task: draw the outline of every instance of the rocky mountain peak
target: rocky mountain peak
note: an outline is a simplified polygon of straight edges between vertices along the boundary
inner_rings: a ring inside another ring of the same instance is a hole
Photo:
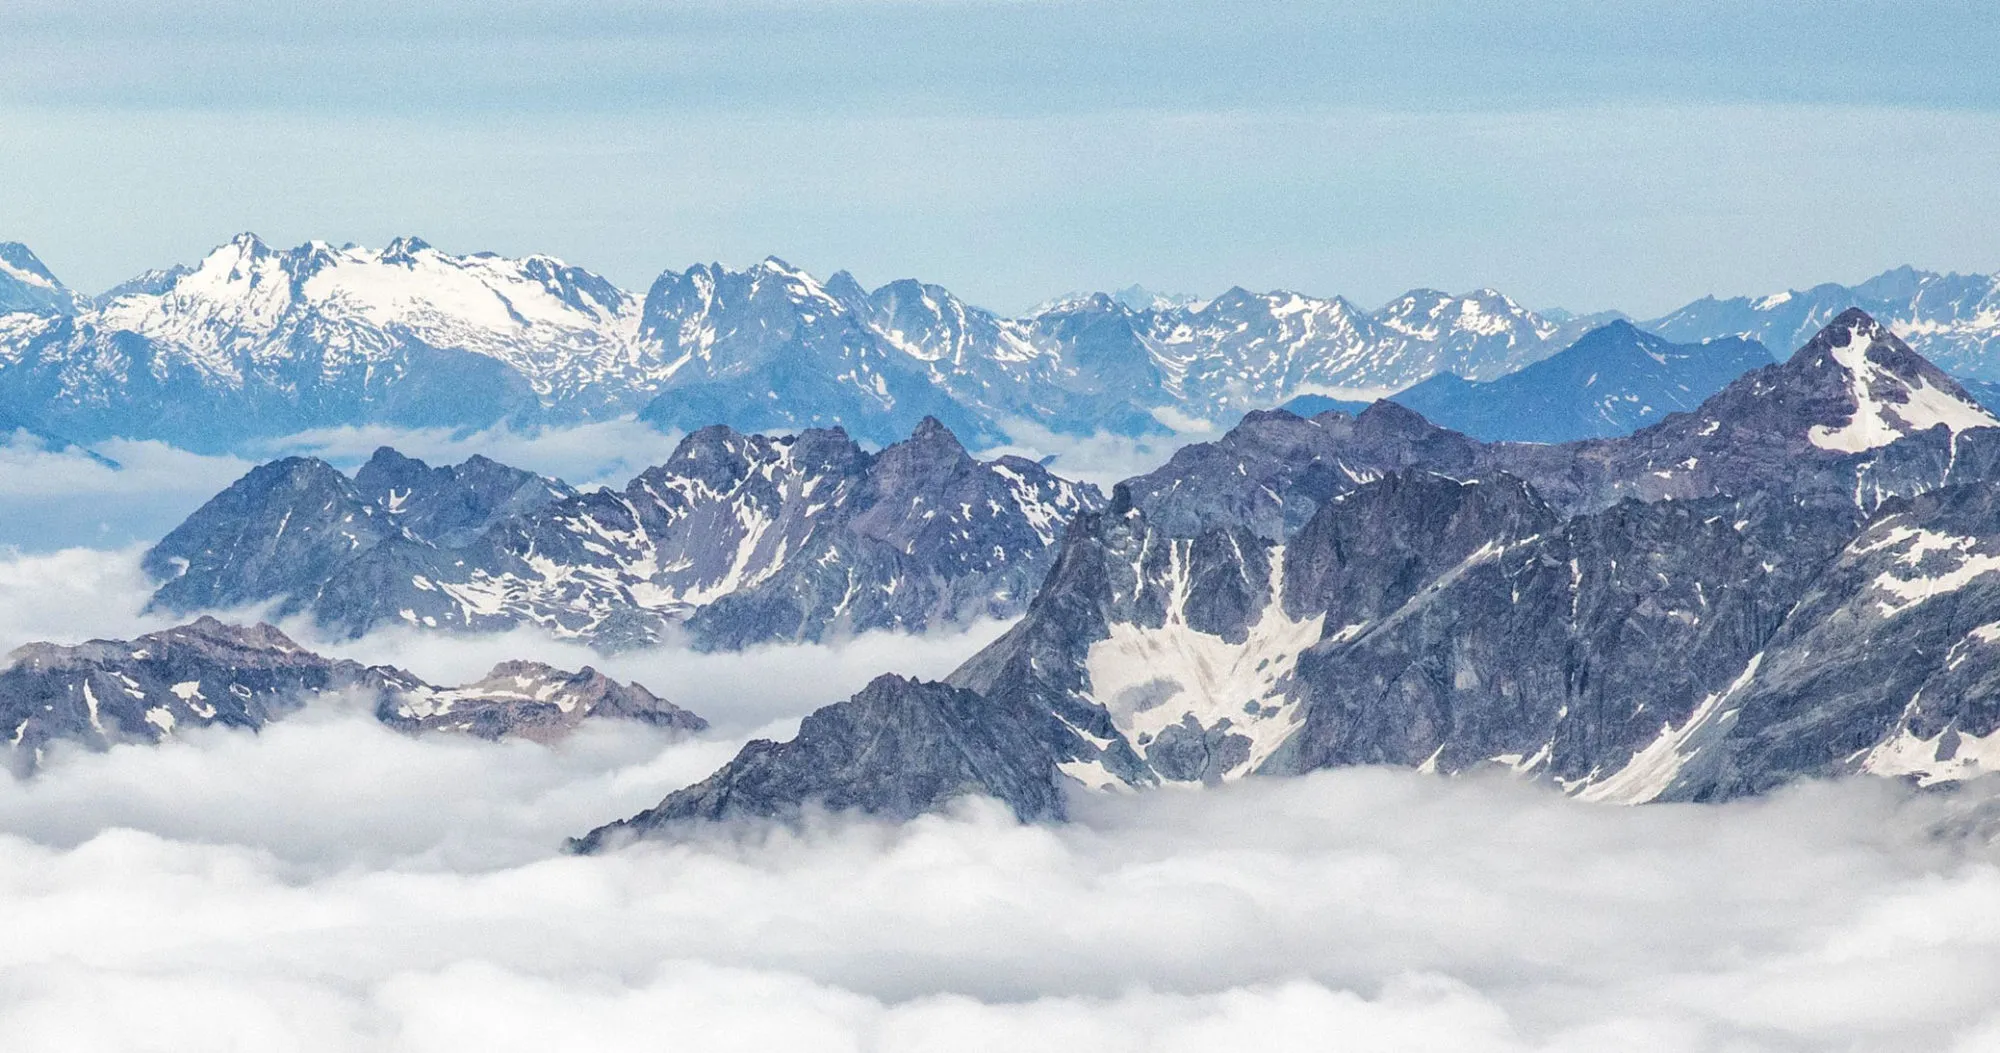
[[[382,489],[426,471],[430,468],[424,461],[404,454],[390,446],[385,445],[377,448],[356,473],[357,483],[365,490]]]
[[[1972,428],[2000,426],[2000,420],[1983,408],[1959,385],[1859,307],[1843,311],[1787,362],[1781,372],[1801,379],[1819,389],[1836,388],[1838,411],[1832,418],[1812,425],[1807,436],[1812,445],[1832,451],[1857,452],[1884,446],[1905,436],[1942,425],[1954,434]]]
[[[457,466],[434,466],[383,446],[357,472],[352,483],[359,496],[387,514],[400,528],[425,541],[448,545],[463,544],[500,518],[537,508],[576,493],[567,484],[475,454]]]
[[[269,623],[261,622],[246,626],[226,623],[210,615],[203,615],[193,622],[142,636],[140,642],[176,644],[183,643],[196,646],[289,653],[302,650],[290,637]]]
[[[1437,431],[1437,427],[1419,413],[1393,401],[1379,399],[1355,417],[1355,429],[1358,435],[1369,440],[1397,438],[1424,438]]]
[[[275,489],[286,488],[302,492],[314,492],[328,488],[341,489],[347,486],[348,480],[338,469],[321,458],[309,456],[288,456],[252,469],[239,483],[251,489]]]
[[[417,253],[432,248],[430,244],[419,237],[411,235],[397,237],[388,243],[380,256],[384,263],[401,263],[406,264],[412,262]]]
[[[255,232],[243,231],[232,237],[228,242],[213,251],[217,254],[232,250],[238,255],[255,257],[271,253],[269,246]]]
[[[843,269],[832,274],[823,285],[827,293],[849,310],[854,310],[868,301],[869,293],[849,271]]]
[[[954,433],[935,417],[926,416],[919,423],[908,439],[884,449],[879,457],[892,462],[908,462],[914,467],[948,470],[971,457]]]

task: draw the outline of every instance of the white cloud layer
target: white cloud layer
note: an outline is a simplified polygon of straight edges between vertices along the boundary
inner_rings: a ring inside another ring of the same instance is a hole
[[[154,441],[112,440],[98,445],[98,452],[114,464],[92,458],[75,448],[54,451],[31,439],[18,438],[0,444],[0,549],[43,551],[81,546],[112,547],[157,540],[216,493],[253,467],[254,462],[239,457],[198,455]]]
[[[161,747],[60,755],[34,780],[0,785],[0,896],[11,922],[0,950],[0,1029],[10,1050],[178,1049],[341,1050],[1275,1050],[1792,1050],[1985,1048],[2000,1031],[2000,869],[1986,840],[1951,832],[1966,803],[1871,782],[1804,787],[1764,801],[1723,806],[1593,807],[1499,778],[1452,781],[1367,769],[1208,791],[1088,799],[1069,828],[1023,827],[982,803],[903,826],[824,818],[797,832],[742,827],[580,860],[553,851],[560,835],[635,808],[713,765],[726,749],[604,728],[556,748],[399,737],[336,705],[258,734],[219,733]]]
[[[1217,439],[1234,420],[1221,427],[1190,419],[1181,420],[1185,427],[1172,436],[1136,438],[1101,432],[1085,436],[1060,434],[1028,420],[1012,420],[1004,423],[1013,443],[976,452],[986,460],[1008,453],[1038,461],[1048,458],[1048,469],[1063,477],[1097,485],[1107,496],[1115,483],[1149,472],[1165,463],[1183,445]]]
[[[114,550],[75,548],[36,554],[11,553],[0,557],[0,656],[26,643],[45,640],[72,644],[93,637],[124,638],[173,624],[180,619],[140,614],[151,589],[140,567],[143,545]]]

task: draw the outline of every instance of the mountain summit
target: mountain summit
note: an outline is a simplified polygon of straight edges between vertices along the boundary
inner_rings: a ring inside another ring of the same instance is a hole
[[[1877,448],[1919,431],[1942,426],[1954,434],[1967,429],[2000,425],[2000,421],[1977,403],[1965,389],[1859,308],[1851,308],[1838,316],[1785,364],[1784,372],[1805,379],[1815,399],[1824,398],[1829,408],[1838,403],[1840,419],[1811,426],[1808,441],[1823,449],[1852,452]]]
[[[62,284],[27,246],[18,242],[0,242],[0,316],[18,313],[36,315],[62,315],[73,314],[84,306],[84,300]]]

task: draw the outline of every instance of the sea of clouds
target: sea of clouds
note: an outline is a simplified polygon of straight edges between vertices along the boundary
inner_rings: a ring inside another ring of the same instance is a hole
[[[2000,1047],[2000,799],[1983,786],[1943,795],[1872,780],[1803,785],[1755,802],[1628,808],[1583,804],[1505,776],[1441,779],[1401,771],[1353,770],[1210,789],[1077,797],[1070,825],[1025,827],[988,801],[906,824],[821,815],[793,828],[735,824],[583,859],[562,853],[563,839],[642,809],[718,768],[749,738],[789,736],[800,717],[886,671],[940,677],[1005,628],[705,655],[670,646],[608,657],[528,632],[465,639],[395,631],[344,642],[289,621],[284,628],[317,651],[400,665],[438,683],[472,678],[503,657],[596,665],[706,715],[716,728],[685,740],[636,726],[593,725],[555,746],[392,733],[351,700],[327,697],[259,733],[200,728],[162,746],[54,751],[33,778],[0,778],[0,1045],[7,1050],[459,1051],[463,1050],[1128,1051],[1657,1051],[1986,1050]],[[0,645],[138,634],[173,620],[145,613],[139,543],[16,551],[0,559]],[[20,481],[0,498],[75,499],[94,476],[50,474],[39,492]],[[342,436],[323,448],[365,454],[372,436]]]
[[[902,825],[824,816],[794,830],[742,825],[585,859],[559,853],[560,837],[643,806],[727,756],[718,742],[671,743],[636,729],[597,728],[557,747],[400,737],[337,705],[252,734],[206,733],[162,747],[59,756],[34,779],[0,784],[0,896],[10,919],[0,949],[0,1029],[10,1050],[1134,1050],[1982,1050],[2000,1040],[2000,871],[1987,841],[1962,832],[1965,804],[1872,782],[1809,786],[1741,805],[1625,808],[1579,804],[1520,782],[1360,770],[1225,788],[1086,799],[1069,827],[1023,826],[990,802]]]

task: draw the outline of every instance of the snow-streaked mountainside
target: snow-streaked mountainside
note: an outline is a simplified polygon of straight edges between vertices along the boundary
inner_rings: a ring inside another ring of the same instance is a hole
[[[61,315],[73,313],[85,305],[83,299],[61,284],[42,262],[27,246],[17,242],[0,242],[0,316],[15,314],[42,315]]]
[[[179,612],[272,603],[280,614],[307,612],[323,625],[358,635],[383,624],[476,631],[527,625],[608,647],[648,644],[678,625],[705,647],[739,647],[772,640],[816,640],[876,629],[918,630],[1018,614],[1037,585],[1069,520],[1103,502],[1095,488],[1058,478],[1034,462],[1014,457],[977,461],[937,420],[925,419],[910,437],[871,455],[837,428],[769,438],[714,425],[686,437],[666,463],[644,471],[621,490],[576,491],[564,484],[479,458],[451,468],[434,468],[384,448],[350,479],[321,460],[294,457],[260,466],[206,504],[146,555],[144,567],[160,581],[154,605]]]
[[[1773,348],[1798,346],[1843,311],[1854,306],[1867,311],[1945,372],[1977,379],[2000,380],[2000,275],[1941,274],[1902,266],[1850,287],[1832,283],[1756,297],[1704,298],[1641,326],[1672,340],[1694,340],[1733,334],[1755,339]]]
[[[1740,376],[1773,360],[1764,345],[1734,336],[1694,344],[1675,344],[1621,321],[1593,330],[1559,353],[1489,382],[1469,381],[1450,373],[1440,374],[1392,396],[1393,400],[1418,412],[1432,422],[1486,441],[1558,442],[1629,434],[1674,412],[1690,410]]]
[[[1190,420],[1225,421],[1307,391],[1402,387],[1442,371],[1483,380],[1557,351],[1583,328],[1542,318],[1490,289],[1459,296],[1419,289],[1372,313],[1341,299],[1233,290],[1206,302],[1129,290],[1062,299],[1024,318],[1007,319],[968,304],[941,287],[903,279],[868,291],[843,271],[824,281],[774,258],[740,271],[709,264],[663,273],[642,298],[547,256],[452,255],[409,237],[378,251],[316,242],[279,250],[246,233],[195,263],[142,274],[91,302],[69,292],[22,247],[8,246],[0,279],[0,408],[65,435],[152,437],[203,450],[318,426],[375,422],[450,427],[575,421],[627,413],[685,431],[716,423],[763,433],[836,426],[875,446],[892,442],[930,415],[978,446],[998,442],[1022,422],[1063,433],[1161,434]]]
[[[1161,435],[1176,428],[1227,425],[1246,412],[1299,399],[1399,390],[1439,376],[1433,387],[1409,396],[1437,412],[1494,401],[1509,390],[1447,391],[1511,375],[1564,349],[1611,316],[1533,312],[1490,288],[1461,295],[1415,289],[1372,311],[1341,298],[1231,289],[1207,301],[1129,290],[1064,297],[1018,319],[971,306],[941,286],[899,279],[869,291],[844,271],[823,280],[773,257],[741,271],[710,264],[662,273],[642,297],[548,256],[455,255],[405,237],[379,251],[317,242],[282,250],[243,234],[195,263],[146,273],[92,300],[70,292],[23,245],[0,244],[0,413],[29,427],[87,442],[113,435],[162,439],[195,449],[228,450],[249,439],[339,424],[465,427],[573,422],[629,414],[684,432],[715,424],[766,434],[839,426],[867,445],[889,445],[932,416],[976,448],[999,444],[1031,427],[1069,434]],[[1703,300],[1643,326],[1674,343],[1743,335],[1773,346],[1796,346],[1843,309],[1860,304],[1951,371],[2000,379],[1985,355],[2000,332],[2000,279],[1901,270],[1862,283],[1751,299]],[[1535,437],[1557,439],[1628,429],[1699,401],[1736,359],[1692,356],[1652,367],[1613,368],[1629,386],[1607,397],[1591,391],[1536,416],[1586,419]],[[1516,390],[1577,381],[1555,367],[1511,383]],[[1475,434],[1503,436],[1466,418]]]
[[[1945,782],[2000,771],[2000,598],[2000,423],[1870,316],[1846,311],[1788,359],[1741,376],[1690,413],[1677,413],[1631,436],[1554,445],[1482,444],[1384,401],[1356,416],[1255,413],[1219,442],[1186,448],[1161,470],[1120,484],[1107,508],[1080,517],[1023,621],[939,685],[884,677],[854,699],[813,714],[790,744],[754,743],[715,776],[576,843],[588,851],[699,819],[791,815],[812,804],[911,816],[970,791],[998,796],[1024,818],[1061,818],[1067,792],[1296,774],[1344,764],[1393,764],[1441,773],[1504,769],[1598,801],[1711,800],[1758,792],[1797,778],[1863,772]]]
[[[479,681],[456,688],[438,687],[400,669],[327,658],[305,650],[270,625],[236,626],[207,618],[126,641],[96,640],[71,646],[35,642],[16,649],[0,668],[0,725],[6,731],[5,762],[17,770],[35,768],[51,743],[63,741],[98,749],[129,742],[155,743],[209,725],[255,729],[288,714],[318,695],[347,693],[374,702],[378,720],[406,731],[457,731],[491,739],[513,736],[549,742],[589,718],[633,720],[686,732],[704,730],[706,721],[657,697],[638,684],[618,684],[589,668],[573,674],[534,662],[505,662]]]

